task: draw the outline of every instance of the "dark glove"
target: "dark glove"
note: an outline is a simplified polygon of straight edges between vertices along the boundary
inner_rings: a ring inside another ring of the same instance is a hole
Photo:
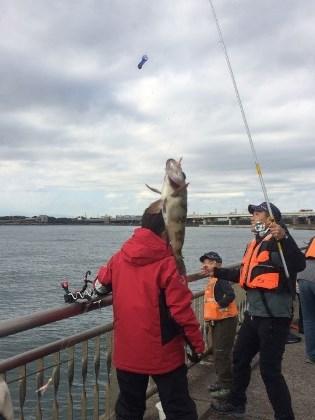
[[[201,358],[202,358],[202,354],[198,353],[197,353],[193,350],[187,351],[186,349],[186,354],[188,359],[190,362],[195,364],[200,362]]]

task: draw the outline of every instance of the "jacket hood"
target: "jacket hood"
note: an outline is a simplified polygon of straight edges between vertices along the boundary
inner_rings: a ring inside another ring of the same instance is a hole
[[[145,228],[137,228],[134,232],[133,236],[128,240],[124,244],[121,249],[122,253],[124,259],[133,265],[139,266],[143,266],[160,260],[166,257],[173,255],[171,248],[164,240],[150,230]]]

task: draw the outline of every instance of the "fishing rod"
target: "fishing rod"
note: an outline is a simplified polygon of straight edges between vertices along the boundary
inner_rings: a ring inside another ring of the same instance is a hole
[[[268,210],[269,214],[274,222],[275,221],[268,196],[267,191],[263,177],[261,167],[259,163],[257,154],[255,149],[254,144],[242,102],[230,60],[226,46],[216,13],[212,0],[209,0],[213,15],[216,25],[220,40],[222,44],[225,56],[226,61],[228,66],[235,92],[242,116],[246,131],[249,141],[254,160],[256,171],[258,175],[263,193]],[[284,270],[286,277],[289,279],[290,276],[284,256],[281,244],[278,240],[277,244],[281,260]]]

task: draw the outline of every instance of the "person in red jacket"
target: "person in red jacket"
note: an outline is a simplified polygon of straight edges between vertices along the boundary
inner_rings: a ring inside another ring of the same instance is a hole
[[[116,370],[120,392],[115,408],[116,420],[143,420],[146,404],[146,392],[149,376],[155,381],[167,420],[197,420],[196,407],[188,392],[187,371],[185,363],[185,343],[189,343],[194,352],[198,354],[204,352],[204,344],[199,325],[191,306],[192,294],[187,285],[186,277],[179,274],[166,231],[162,213],[150,214],[150,206],[143,214],[141,228],[137,228],[134,233],[98,272],[94,288],[100,293],[112,291],[113,299],[114,329],[114,349],[113,360]]]

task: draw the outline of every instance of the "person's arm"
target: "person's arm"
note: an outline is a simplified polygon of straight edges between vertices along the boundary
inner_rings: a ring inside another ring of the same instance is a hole
[[[288,232],[285,237],[281,241],[282,246],[285,260],[287,265],[288,271],[291,273],[296,273],[300,272],[304,270],[306,266],[305,257],[304,253],[301,251],[292,237]]]
[[[100,267],[98,271],[97,275],[94,281],[94,289],[97,295],[104,295],[110,293],[112,290],[112,257],[107,264]]]
[[[196,353],[202,353],[204,350],[204,343],[199,325],[194,312],[191,306],[192,298],[192,294],[187,285],[185,278],[178,273],[174,258],[170,258],[165,261],[162,274],[161,275],[161,282],[160,286],[165,290],[165,294],[166,304],[172,317],[178,325],[182,328],[187,341]]]
[[[228,281],[220,279],[219,279],[215,287],[215,297],[217,302],[221,308],[226,308],[235,298],[235,294],[233,289],[231,285]]]
[[[185,276],[187,277],[187,282],[192,282],[208,277],[208,274],[203,271],[199,272]]]
[[[218,278],[226,280],[234,283],[238,283],[239,282],[240,274],[240,269],[233,269],[221,268],[217,268],[215,267],[213,271],[213,276]]]
[[[280,225],[276,223],[272,223],[269,228],[270,232],[275,240],[280,242],[283,254],[288,270],[290,274],[294,273],[294,274],[304,270],[306,265],[305,260],[305,256],[299,248],[291,235],[285,225]],[[282,262],[279,263],[279,259],[280,257],[279,253],[278,244],[277,247],[274,251],[271,256],[273,263],[277,266],[282,267]],[[276,254],[278,251],[278,257]]]

